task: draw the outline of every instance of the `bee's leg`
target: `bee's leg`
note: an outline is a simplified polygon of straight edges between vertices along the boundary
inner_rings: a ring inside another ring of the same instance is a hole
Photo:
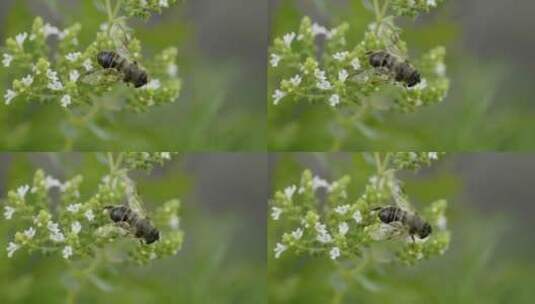
[[[416,243],[415,238],[413,234],[410,235],[413,242],[414,245]]]

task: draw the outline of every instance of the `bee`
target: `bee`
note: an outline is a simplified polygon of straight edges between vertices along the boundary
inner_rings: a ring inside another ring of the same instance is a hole
[[[384,223],[389,224],[400,223],[407,228],[408,232],[414,242],[414,235],[417,235],[420,239],[424,239],[432,233],[432,226],[428,223],[418,215],[404,210],[398,207],[389,206],[387,207],[379,207],[372,210],[379,210],[378,215],[379,219]]]
[[[123,74],[123,81],[128,84],[129,83],[133,84],[135,88],[142,87],[148,83],[148,75],[146,71],[139,67],[138,62],[131,62],[122,56],[117,53],[113,51],[102,51],[97,54],[97,63],[105,69],[114,69]]]
[[[116,223],[123,223],[127,224],[130,228],[134,230],[134,234],[136,238],[140,238],[144,239],[146,244],[150,244],[158,241],[160,237],[158,229],[156,229],[148,219],[141,216],[135,212],[130,208],[126,206],[106,206],[105,209],[109,210],[109,215],[112,221]]]
[[[396,56],[385,51],[378,51],[374,52],[370,52],[368,55],[370,65],[376,68],[382,68],[393,74],[395,81],[405,83],[408,87],[412,87],[418,84],[421,80],[421,76],[417,69],[411,65],[408,61],[402,61]]]

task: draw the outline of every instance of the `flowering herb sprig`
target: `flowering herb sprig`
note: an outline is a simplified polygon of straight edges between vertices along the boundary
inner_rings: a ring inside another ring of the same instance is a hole
[[[432,202],[421,212],[416,211],[402,187],[402,182],[395,176],[398,171],[405,168],[415,169],[430,165],[431,161],[438,159],[441,152],[417,153],[387,153],[383,156],[379,153],[375,153],[376,173],[370,179],[359,197],[349,197],[347,189],[351,186],[350,176],[345,176],[335,181],[330,182],[312,174],[309,170],[304,171],[299,182],[275,193],[271,203],[271,212],[272,224],[286,231],[273,249],[274,258],[281,258],[284,254],[309,255],[323,256],[337,263],[360,261],[373,258],[372,250],[376,255],[377,250],[384,251],[380,255],[409,265],[444,253],[448,247],[450,238],[445,214],[447,202],[442,199]],[[406,226],[382,222],[378,215],[378,208],[382,208],[392,206],[420,216],[432,226],[432,233],[423,239],[410,236]],[[320,199],[319,191],[327,193],[324,203]]]
[[[169,153],[130,153],[126,154],[120,153],[116,155],[108,154],[109,173],[102,177],[96,192],[90,195],[80,193],[80,186],[83,181],[83,176],[79,175],[63,182],[47,174],[42,170],[37,170],[31,183],[20,186],[15,190],[9,191],[3,202],[4,218],[16,230],[7,247],[7,256],[11,258],[21,250],[26,250],[30,253],[57,254],[69,262],[82,261],[100,261],[104,252],[115,251],[114,261],[120,260],[144,264],[152,260],[176,254],[181,247],[183,238],[183,232],[180,227],[180,200],[172,199],[164,203],[153,212],[149,214],[136,190],[136,183],[127,175],[135,166],[126,165],[145,159],[145,164],[160,162],[171,158]],[[160,232],[160,239],[155,243],[147,244],[135,236],[135,227],[120,225],[110,220],[109,210],[105,206],[125,204],[140,216],[150,215],[150,219]],[[59,193],[59,199],[54,199],[53,191]]]
[[[112,6],[113,0],[97,2],[108,12],[108,21],[101,25],[100,29],[95,35],[95,40],[86,46],[80,45],[78,37],[83,25],[76,23],[64,29],[59,28],[46,22],[40,17],[36,17],[30,30],[6,39],[5,46],[2,51],[2,67],[7,69],[13,80],[11,86],[4,95],[4,103],[8,105],[25,101],[30,102],[53,103],[66,109],[71,116],[70,121],[76,126],[89,124],[100,110],[122,110],[145,111],[154,106],[174,102],[180,94],[181,84],[176,63],[178,51],[174,46],[163,50],[150,59],[144,59],[140,41],[134,37],[134,30],[128,26],[127,21],[130,16],[148,17],[151,12],[158,12],[177,2],[173,0],[165,1],[139,1],[133,0],[125,1],[117,0]],[[136,62],[149,76],[149,82],[141,88],[128,87],[121,72],[111,69],[102,69],[97,60],[97,55],[103,51],[114,51],[131,62]]]
[[[396,72],[374,67],[370,64],[370,54],[380,51],[385,51],[392,55],[401,63],[409,57],[406,43],[401,38],[401,29],[395,24],[395,17],[404,15],[415,16],[419,13],[426,12],[440,4],[444,0],[408,0],[386,1],[374,0],[370,7],[375,13],[376,19],[368,27],[361,42],[355,46],[348,45],[346,37],[350,28],[346,23],[331,29],[312,22],[309,17],[304,17],[297,32],[291,32],[275,39],[270,54],[270,63],[273,79],[280,82],[272,94],[273,105],[294,101],[299,102],[304,101],[324,103],[336,108],[343,107],[356,109],[350,116],[359,118],[369,111],[396,109],[407,112],[415,111],[421,107],[437,103],[444,99],[449,89],[449,81],[446,75],[446,67],[444,63],[445,47],[437,47],[425,53],[417,60],[410,61],[421,75],[421,80],[417,85],[410,87],[396,79]],[[320,39],[325,44],[319,44]]]

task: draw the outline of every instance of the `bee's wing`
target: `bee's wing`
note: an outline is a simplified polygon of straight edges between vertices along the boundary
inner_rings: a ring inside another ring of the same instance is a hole
[[[141,198],[138,194],[134,185],[133,181],[126,177],[127,184],[126,191],[126,202],[129,208],[134,212],[142,217],[146,217],[146,215],[144,209],[142,205],[143,204]]]
[[[414,213],[414,211],[410,204],[403,188],[400,183],[402,183],[398,180],[395,180],[394,182],[391,190],[392,196],[397,207],[409,212]]]
[[[372,239],[377,240],[386,240],[401,239],[408,236],[408,231],[407,227],[400,222],[393,222],[386,224],[387,223],[382,223],[372,231],[371,230],[371,235]]]
[[[82,76],[80,81],[87,84],[92,85],[98,85],[104,83],[111,83],[119,81],[122,79],[122,74],[114,69],[100,69],[92,72],[87,73]]]

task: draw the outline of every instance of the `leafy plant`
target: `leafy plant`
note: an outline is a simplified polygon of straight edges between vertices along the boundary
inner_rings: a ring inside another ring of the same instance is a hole
[[[11,88],[6,91],[4,98],[6,105],[21,101],[47,103],[54,103],[65,108],[67,117],[62,128],[66,139],[65,148],[69,150],[77,134],[76,128],[87,128],[98,133],[103,133],[94,121],[101,112],[129,110],[140,112],[162,104],[174,102],[180,94],[181,84],[176,63],[177,49],[172,47],[163,50],[150,60],[143,59],[141,42],[135,38],[134,31],[127,23],[131,17],[140,17],[147,19],[154,12],[161,13],[162,9],[176,3],[176,0],[152,0],[148,1],[126,0],[106,0],[95,2],[98,7],[108,15],[108,21],[102,24],[93,41],[86,47],[81,46],[78,37],[83,25],[76,23],[62,30],[46,22],[40,16],[34,20],[31,30],[7,39],[2,57],[2,66],[8,69],[13,80]],[[143,87],[136,89],[125,84],[123,74],[113,69],[102,69],[97,60],[97,55],[105,50],[119,53],[130,62],[138,64],[140,68],[147,71],[150,81]]]
[[[446,200],[440,199],[433,202],[420,213],[412,205],[409,198],[403,189],[403,182],[396,177],[397,172],[404,169],[416,170],[439,158],[442,153],[432,152],[402,152],[398,153],[374,153],[376,173],[368,178],[368,183],[359,197],[349,197],[348,190],[351,186],[350,176],[345,176],[333,182],[329,182],[317,176],[313,176],[310,170],[304,170],[300,182],[275,193],[271,202],[272,227],[285,231],[273,250],[273,255],[277,260],[290,253],[300,256],[312,256],[323,257],[333,261],[333,271],[338,272],[343,280],[351,282],[360,276],[368,267],[397,261],[403,264],[412,265],[422,260],[444,254],[449,245],[450,233],[447,228],[447,219],[445,213],[447,205]],[[432,226],[432,233],[423,239],[416,236],[410,236],[406,227],[382,222],[378,215],[378,208],[393,206],[419,216]],[[340,303],[347,288],[335,288],[333,303]]]
[[[396,68],[380,68],[371,65],[370,56],[377,52],[384,51],[391,55],[400,66],[410,56],[406,42],[401,39],[402,30],[396,23],[396,17],[401,16],[416,17],[419,13],[428,12],[444,1],[409,0],[389,1],[374,0],[366,5],[375,14],[375,21],[369,24],[361,42],[354,46],[348,45],[346,37],[350,29],[347,23],[331,29],[314,22],[308,17],[304,17],[297,32],[291,32],[275,39],[270,54],[271,80],[276,83],[280,83],[273,92],[271,101],[274,106],[284,103],[295,102],[309,102],[326,104],[336,109],[336,122],[341,126],[350,129],[356,129],[366,134],[370,133],[365,118],[377,112],[395,110],[406,112],[414,112],[426,106],[441,102],[446,96],[449,89],[449,80],[446,75],[446,66],[444,62],[446,51],[444,47],[433,48],[411,63],[421,75],[421,80],[416,86],[409,86],[398,78]],[[333,149],[338,149],[342,142],[336,142]],[[280,110],[273,107],[273,111]]]
[[[102,178],[94,194],[85,200],[81,199],[80,187],[83,181],[83,176],[79,175],[62,182],[40,170],[35,171],[32,183],[19,186],[17,189],[9,191],[4,201],[4,218],[16,232],[7,246],[7,256],[10,258],[24,249],[31,253],[38,252],[42,254],[60,256],[66,261],[72,279],[80,284],[88,280],[94,283],[99,281],[97,274],[102,265],[116,263],[129,263],[146,264],[153,260],[176,254],[180,250],[183,239],[183,232],[180,228],[180,201],[176,199],[169,200],[156,209],[150,218],[160,232],[160,240],[149,245],[134,236],[136,227],[114,223],[110,218],[110,211],[105,207],[119,205],[125,202],[130,209],[141,217],[147,217],[147,212],[137,191],[135,181],[128,176],[133,169],[149,169],[171,158],[171,153],[120,153],[116,155],[109,153],[107,160],[110,172]],[[74,284],[68,285],[69,297],[73,303],[80,286]]]

